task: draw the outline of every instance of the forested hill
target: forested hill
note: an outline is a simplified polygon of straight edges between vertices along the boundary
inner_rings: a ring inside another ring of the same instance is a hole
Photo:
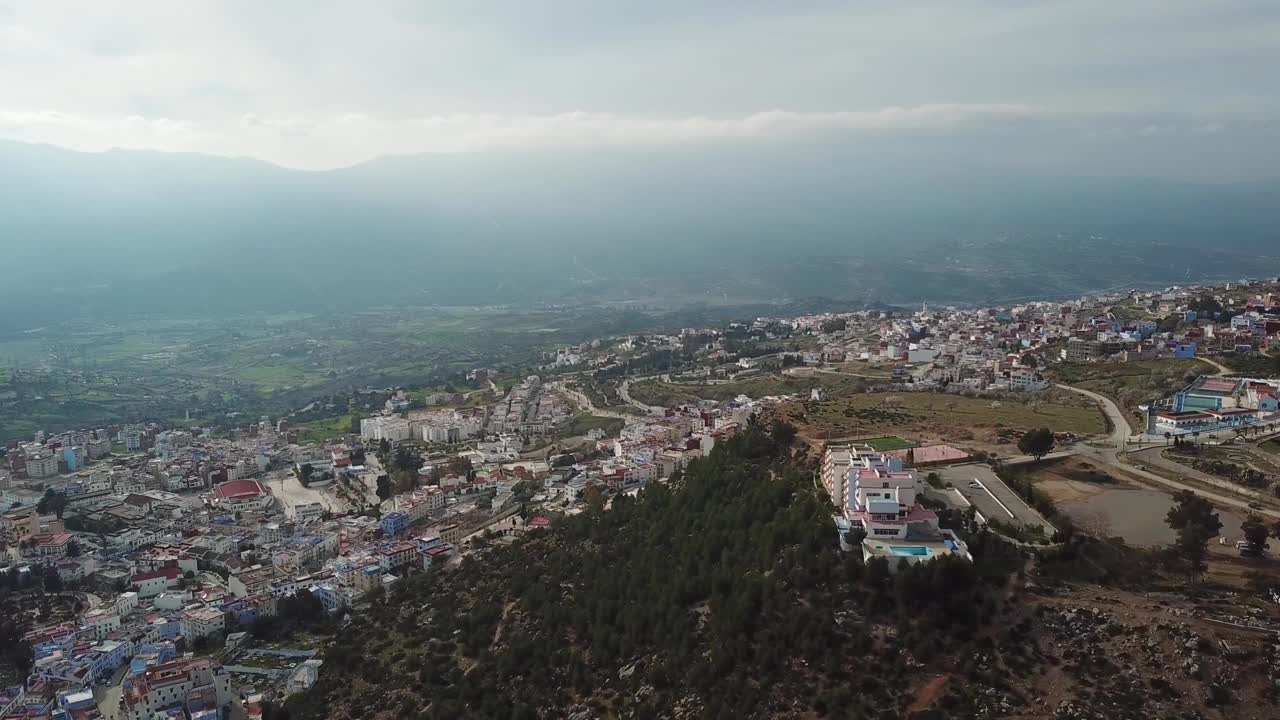
[[[840,555],[827,507],[814,490],[812,467],[790,458],[792,429],[778,424],[771,432],[756,427],[722,444],[670,485],[651,484],[634,500],[618,496],[611,508],[561,520],[545,533],[530,532],[512,546],[489,548],[446,574],[419,576],[368,611],[361,611],[329,650],[319,685],[269,713],[272,718],[417,718],[898,717],[935,664],[963,656],[978,617],[999,617],[994,596],[1004,592],[1003,574],[987,585],[965,560],[934,564],[890,578],[887,567]],[[983,683],[954,684],[938,702],[951,709],[943,716],[970,717]]]

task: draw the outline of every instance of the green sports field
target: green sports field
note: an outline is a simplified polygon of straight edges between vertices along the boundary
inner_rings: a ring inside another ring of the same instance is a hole
[[[859,443],[868,445],[878,452],[916,447],[916,443],[900,436],[882,436],[858,441]]]

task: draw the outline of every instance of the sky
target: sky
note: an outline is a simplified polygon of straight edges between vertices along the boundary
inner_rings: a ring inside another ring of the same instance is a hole
[[[1008,151],[1000,136],[1019,136],[1018,147],[1045,148],[1034,162],[1060,160],[1075,171],[1130,172],[1218,180],[1275,176],[1280,146],[1280,1],[1078,0],[1063,2],[720,0],[475,0],[455,1],[143,0],[0,0],[0,138],[95,151],[118,147],[252,157],[292,168],[322,171],[385,155],[515,148],[678,145],[806,139],[867,143],[923,137],[969,143],[978,132],[994,153]]]

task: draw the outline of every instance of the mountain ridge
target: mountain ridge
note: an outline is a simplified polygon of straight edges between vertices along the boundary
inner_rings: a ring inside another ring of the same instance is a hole
[[[391,156],[332,171],[297,171],[253,159],[126,150],[91,153],[0,140],[0,213],[10,274],[0,299],[15,311],[0,332],[76,316],[86,306],[117,313],[165,310],[209,313],[362,307],[374,304],[481,304],[515,302],[591,302],[645,298],[773,300],[820,295],[852,301],[976,303],[999,297],[1080,292],[1130,282],[1187,282],[1199,277],[1255,276],[1280,270],[1280,180],[1211,184],[1177,179],[992,175],[970,166],[938,166],[936,173],[894,167],[890,153],[812,145],[725,145],[703,148],[514,151]]]

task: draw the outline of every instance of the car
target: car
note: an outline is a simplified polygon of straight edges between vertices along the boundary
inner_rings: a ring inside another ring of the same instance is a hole
[[[1250,501],[1247,506],[1251,509],[1262,509],[1263,505],[1259,502],[1255,501]]]

